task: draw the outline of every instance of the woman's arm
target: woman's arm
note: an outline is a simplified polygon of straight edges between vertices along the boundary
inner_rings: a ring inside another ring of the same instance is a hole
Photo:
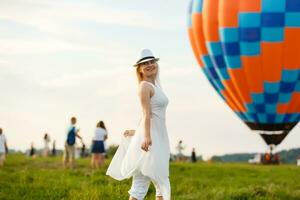
[[[143,114],[144,132],[144,140],[141,147],[144,151],[148,151],[150,145],[151,147],[152,143],[150,132],[150,126],[151,112],[150,99],[153,93],[153,88],[149,85],[145,83],[142,83],[140,88],[140,92],[139,94],[141,102]]]
[[[107,131],[105,131],[104,140],[105,142],[108,138],[108,134]]]

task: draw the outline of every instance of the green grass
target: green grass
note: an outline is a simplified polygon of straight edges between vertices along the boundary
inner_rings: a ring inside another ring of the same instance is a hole
[[[244,164],[200,163],[196,164],[188,163],[171,163],[170,177],[172,190],[172,199],[177,200],[285,200],[300,200],[300,168],[291,165],[271,166],[261,166]],[[107,161],[105,168],[98,170],[92,170],[89,166],[89,159],[83,159],[77,160],[77,168],[73,170],[62,169],[61,157],[51,158],[41,158],[31,159],[27,158],[22,155],[9,155],[5,166],[0,169],[0,199],[3,200],[55,199],[106,200],[128,199],[128,191],[132,181],[128,180],[120,182],[112,179],[104,174],[108,165]],[[146,199],[154,199],[155,192],[153,186],[151,186]]]

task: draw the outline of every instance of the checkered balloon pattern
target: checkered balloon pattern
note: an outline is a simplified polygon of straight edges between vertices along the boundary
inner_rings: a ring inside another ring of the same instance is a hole
[[[236,114],[253,129],[260,130],[267,126],[273,126],[275,130],[291,129],[300,120],[300,0],[193,0],[190,5],[188,19],[188,28],[191,45],[198,63],[209,81],[218,93]]]

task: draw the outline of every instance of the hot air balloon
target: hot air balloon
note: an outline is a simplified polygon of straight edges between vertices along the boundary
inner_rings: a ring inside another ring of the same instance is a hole
[[[197,61],[208,80],[222,98],[241,120],[245,122],[249,128],[259,133],[268,145],[279,145],[300,119],[300,0],[191,0],[188,18],[188,31],[191,45]]]

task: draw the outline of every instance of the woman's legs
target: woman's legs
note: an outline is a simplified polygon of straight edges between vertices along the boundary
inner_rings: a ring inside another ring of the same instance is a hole
[[[151,182],[150,178],[145,176],[140,173],[133,176],[131,189],[128,191],[130,195],[130,196],[129,200],[143,200],[146,195],[148,191],[149,185],[150,187],[150,182]]]
[[[99,165],[102,166],[104,165],[104,159],[105,159],[103,154],[99,154]]]
[[[129,200],[143,200],[147,194],[150,183],[151,182],[154,184],[156,192],[156,200],[170,200],[171,193],[170,182],[168,177],[161,182],[163,183],[157,184],[153,179],[152,181],[149,177],[142,175],[144,174],[139,173],[139,174],[133,176],[131,190],[130,188],[129,193],[130,195]]]
[[[91,164],[93,168],[97,168],[101,167],[104,163],[104,155],[103,157],[102,152],[105,152],[105,150],[102,142],[104,141],[94,141],[93,143],[92,152],[95,152],[93,153],[92,154]]]
[[[100,146],[99,161],[99,165],[102,166],[104,165],[104,161],[105,157],[104,158],[105,154],[104,156],[105,152],[105,150],[104,141],[101,141]]]
[[[96,168],[99,168],[100,166],[100,158],[101,154],[97,153],[96,156]]]
[[[99,168],[100,164],[101,165],[100,161],[101,162],[100,160],[101,154],[97,153],[93,153],[92,156],[91,162],[91,166],[94,168]]]
[[[69,156],[70,158],[69,152],[67,146],[67,144],[65,144],[65,147],[63,155],[63,164],[64,168],[67,168],[69,165]]]
[[[0,167],[4,165],[5,157],[6,156],[5,153],[0,153]]]
[[[158,185],[153,181],[151,182],[154,184],[156,192],[156,200],[163,200],[163,196],[161,191]]]
[[[91,160],[91,167],[94,168],[95,168],[95,155],[96,154],[92,153]]]
[[[153,185],[154,184],[156,191],[156,200],[170,200],[171,194],[171,190],[169,178],[168,177],[163,180],[161,180],[159,184],[153,180],[152,181]]]

